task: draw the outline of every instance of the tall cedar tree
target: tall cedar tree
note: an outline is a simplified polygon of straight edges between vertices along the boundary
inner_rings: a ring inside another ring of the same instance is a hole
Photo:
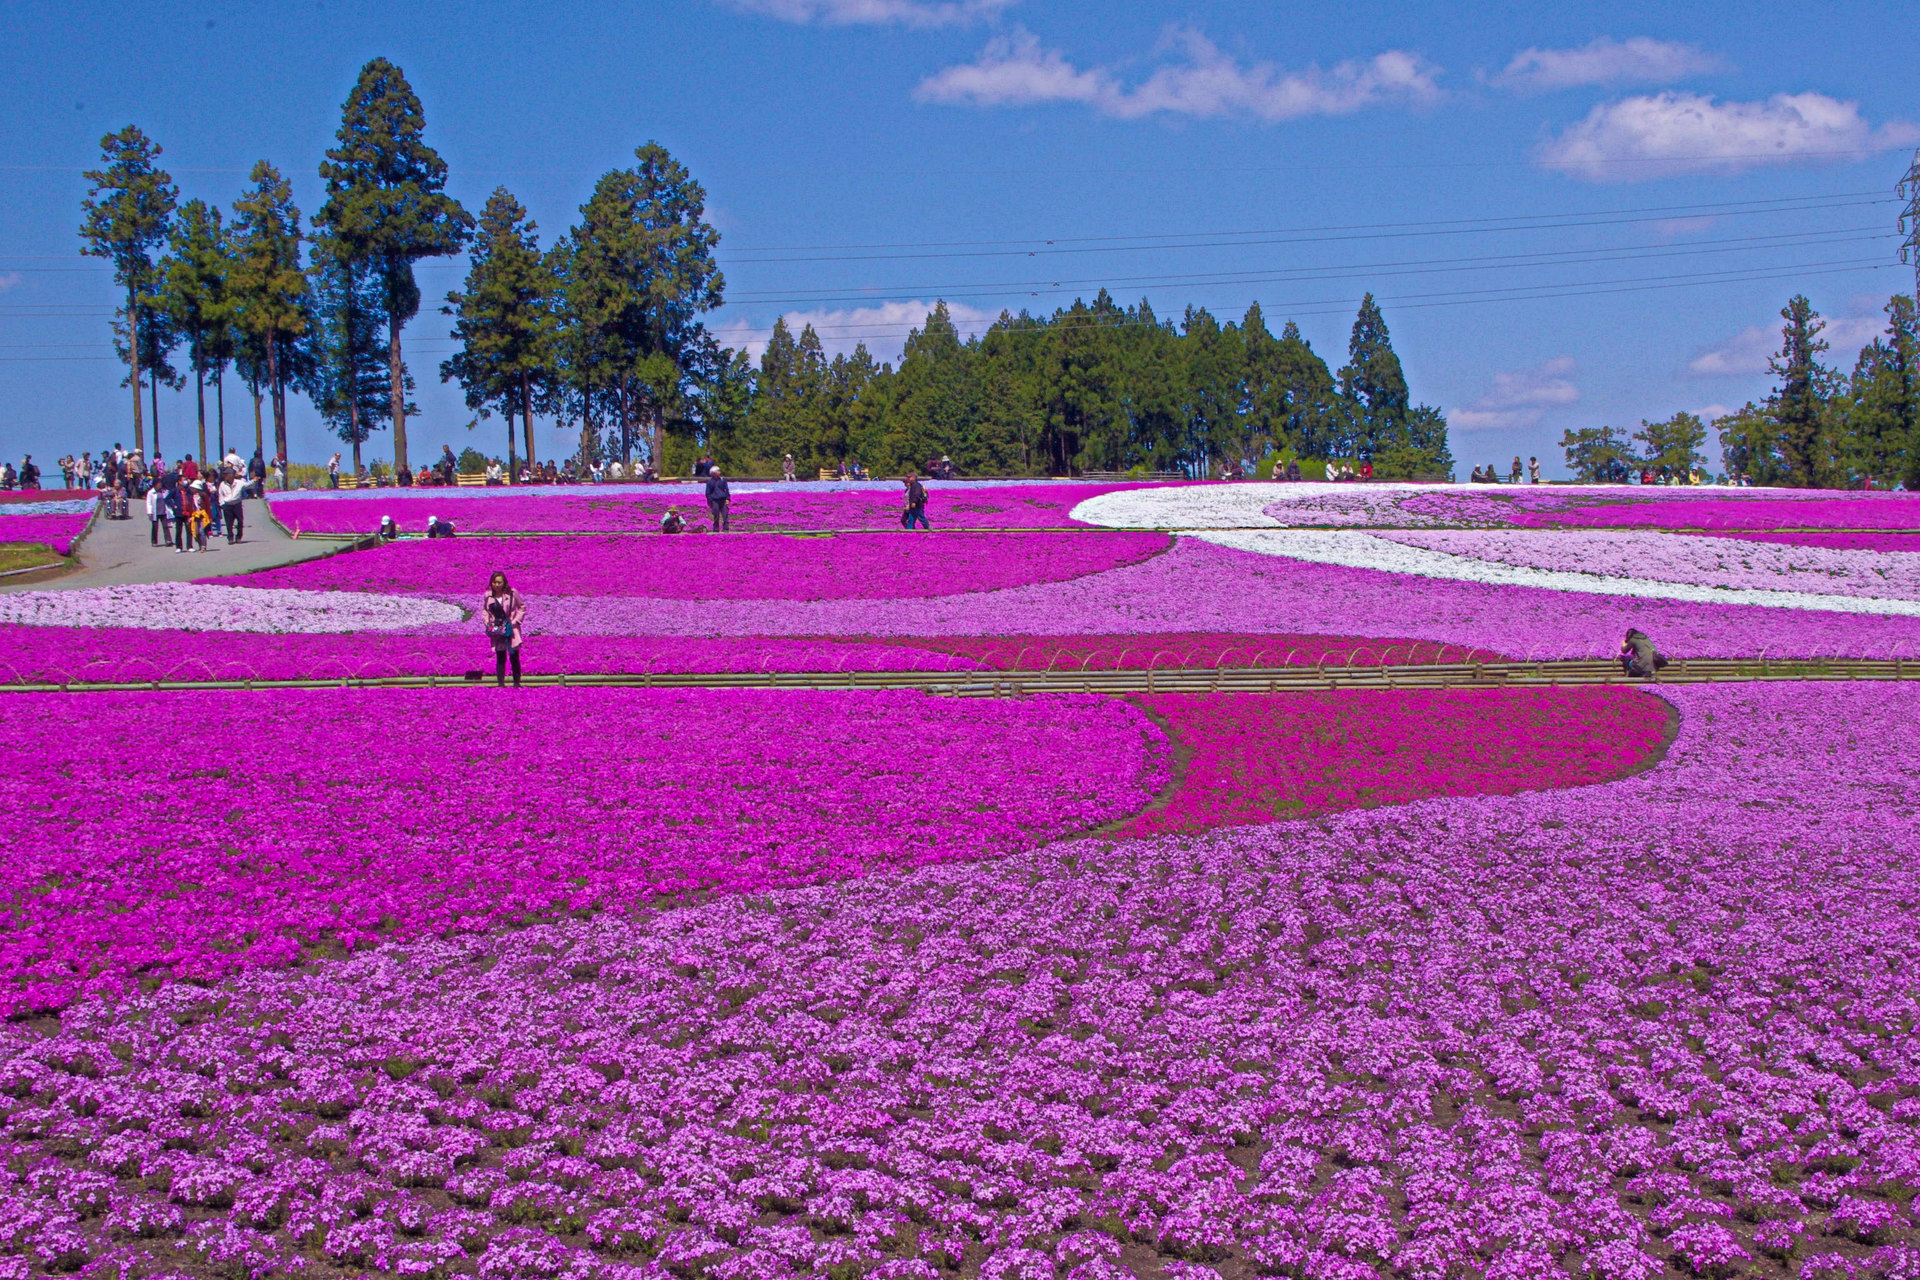
[[[629,447],[631,422],[642,409],[650,422],[652,461],[664,465],[666,416],[675,406],[689,362],[699,351],[705,331],[698,316],[722,304],[724,280],[712,256],[720,235],[704,221],[704,189],[663,147],[649,141],[635,150],[636,166],[604,174],[582,211],[582,222],[570,231],[565,251],[564,288],[567,312],[589,332],[585,344],[615,393],[623,450]]]
[[[1795,295],[1780,313],[1784,321],[1781,349],[1770,361],[1770,370],[1782,379],[1773,399],[1773,413],[1778,429],[1778,445],[1787,469],[1788,486],[1806,488],[1816,485],[1819,441],[1825,408],[1823,395],[1826,372],[1817,359],[1830,345],[1818,336],[1826,325],[1804,295]]]
[[[138,327],[138,350],[135,354],[133,332],[123,312],[117,312],[112,322],[115,355],[131,368],[136,358],[147,383],[151,453],[152,459],[160,456],[162,447],[157,392],[161,385],[178,391],[185,381],[172,364],[171,355],[180,343],[180,335],[172,317],[156,295],[143,298]]]
[[[308,326],[306,277],[302,269],[302,230],[289,183],[269,162],[262,160],[251,171],[252,188],[236,201],[232,235],[234,262],[232,281],[240,328],[256,340],[264,363],[263,382],[271,395],[276,455],[285,458],[288,450],[286,388],[300,372],[297,342]]]
[[[196,198],[181,206],[172,231],[170,256],[166,261],[161,297],[165,310],[186,347],[195,386],[199,458],[209,457],[207,440],[206,377],[219,361],[233,321],[233,302],[229,294],[230,254],[220,209]]]
[[[153,254],[166,240],[178,193],[169,175],[155,165],[163,150],[133,124],[101,139],[105,168],[84,174],[91,185],[82,207],[83,254],[112,261],[116,285],[126,291],[124,314],[129,333],[125,346],[130,362],[129,382],[133,393],[133,434],[135,450],[145,450],[140,394],[143,314],[154,309],[151,298],[159,283]]]
[[[506,418],[511,459],[514,409],[518,405],[524,429],[525,455],[530,463],[535,457],[533,414],[534,384],[549,371],[555,358],[557,280],[537,244],[537,227],[520,204],[503,186],[492,192],[481,214],[463,291],[447,293],[443,313],[454,317],[453,334],[462,349],[441,364],[441,381],[459,381],[468,406],[484,414],[489,406],[499,404]]]
[[[1350,438],[1344,445],[1356,457],[1367,458],[1402,441],[1409,409],[1409,390],[1400,361],[1393,350],[1383,316],[1371,293],[1365,294],[1351,332],[1348,363],[1339,372],[1341,394],[1347,405]]]
[[[391,419],[390,367],[381,322],[384,312],[384,289],[373,266],[346,253],[332,236],[317,238],[311,255],[312,325],[306,347],[310,365],[306,371],[305,388],[323,419],[340,439],[351,445],[353,470],[357,475],[362,463],[362,446],[381,425]],[[410,380],[403,391],[413,390]],[[407,412],[418,412],[410,403]]]
[[[457,201],[445,194],[446,164],[423,140],[424,110],[400,68],[381,57],[367,63],[343,108],[337,146],[329,151],[319,173],[326,183],[327,198],[318,218],[352,261],[371,263],[378,269],[387,321],[391,420],[397,469],[408,466],[402,327],[416,313],[421,300],[412,265],[423,258],[451,255],[463,248],[473,221]]]
[[[1909,490],[1920,488],[1920,326],[1916,322],[1915,300],[1905,294],[1894,295],[1884,308],[1889,320],[1886,334],[1868,347],[1874,356],[1870,363],[1864,350],[1860,359],[1865,367],[1856,371],[1851,399],[1850,433],[1868,442],[1868,473],[1876,479],[1901,479]]]

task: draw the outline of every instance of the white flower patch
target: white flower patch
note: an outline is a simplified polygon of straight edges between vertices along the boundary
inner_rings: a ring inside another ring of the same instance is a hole
[[[462,621],[461,607],[437,600],[350,592],[256,589],[211,585],[166,583],[0,594],[0,624],[71,627],[313,634],[405,629]]]
[[[1284,527],[1330,528],[1387,527],[1453,527],[1508,523],[1515,512],[1541,507],[1558,509],[1579,498],[1597,494],[1621,502],[1621,490],[1557,487],[1549,492],[1538,488],[1491,485],[1424,485],[1371,482],[1365,484],[1248,482],[1123,490],[1102,494],[1078,504],[1070,514],[1075,521],[1117,528],[1172,529]]]
[[[1519,567],[1596,574],[1741,590],[1813,592],[1879,599],[1920,600],[1920,554],[1785,544],[1667,533],[1571,530],[1567,531],[1382,531],[1375,536],[1410,546]]]
[[[1582,593],[1717,604],[1735,604],[1829,612],[1920,617],[1920,601],[1798,591],[1710,585],[1639,578],[1611,571],[1623,566],[1603,562],[1586,571],[1524,567],[1405,544],[1398,536],[1341,530],[1201,530],[1191,536],[1234,549],[1309,562],[1375,570],[1431,578]],[[1539,536],[1556,538],[1569,536],[1556,532]]]

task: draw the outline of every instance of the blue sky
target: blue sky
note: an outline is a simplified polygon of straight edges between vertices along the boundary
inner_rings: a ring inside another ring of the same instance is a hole
[[[14,0],[0,17],[0,455],[51,457],[130,436],[122,370],[110,357],[111,277],[77,253],[78,208],[101,135],[132,121],[156,138],[183,193],[229,204],[257,158],[280,165],[308,214],[320,203],[317,167],[359,65],[377,54],[401,63],[421,96],[455,194],[475,211],[497,184],[514,191],[550,237],[569,225],[597,176],[655,138],[684,160],[708,188],[730,300],[709,322],[732,345],[756,345],[780,313],[810,317],[834,348],[862,340],[887,359],[937,296],[975,326],[1006,308],[1048,310],[1107,283],[1123,302],[1148,298],[1164,318],[1196,303],[1232,320],[1258,299],[1275,331],[1290,316],[1337,368],[1359,294],[1378,295],[1417,397],[1447,409],[1461,465],[1536,453],[1556,471],[1562,429],[1738,405],[1767,391],[1765,357],[1782,302],[1803,290],[1831,320],[1835,362],[1849,367],[1890,292],[1915,286],[1897,260],[1892,189],[1920,141],[1920,31],[1907,4],[1219,3],[1184,6],[1055,0],[712,0],[570,7],[509,3],[53,4]],[[416,454],[443,441],[500,451],[498,418],[472,431],[457,389],[439,384],[446,323],[430,305],[406,332],[423,415],[409,427]],[[193,421],[190,396],[161,394],[162,443],[177,454]],[[308,407],[295,401],[294,455],[317,460],[333,447]],[[423,265],[422,291],[435,301],[461,278],[459,261]],[[235,388],[228,422],[250,441],[250,411]]]

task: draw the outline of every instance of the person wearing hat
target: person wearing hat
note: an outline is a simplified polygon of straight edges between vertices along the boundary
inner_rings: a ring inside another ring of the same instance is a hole
[[[794,482],[796,478],[796,469],[792,453],[786,453],[783,458],[783,480],[787,482]]]
[[[451,523],[430,515],[427,518],[426,535],[428,539],[450,538],[455,536],[455,530]]]
[[[382,517],[376,536],[380,542],[389,542],[397,540],[400,535],[397,522],[389,515]]]

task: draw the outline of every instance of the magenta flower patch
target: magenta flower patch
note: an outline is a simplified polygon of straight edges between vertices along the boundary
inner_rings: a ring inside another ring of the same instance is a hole
[[[1491,795],[1588,785],[1608,780],[1643,765],[1666,738],[1672,713],[1667,703],[1639,690],[1610,688],[1565,689],[1353,691],[1329,693],[1154,695],[1133,700],[1166,720],[1187,760],[1180,785],[1167,804],[1124,826],[1128,834],[1148,835],[1312,816],[1340,810],[1398,804],[1433,796]]]
[[[1072,532],[1068,533],[857,534],[805,537],[755,535],[562,538],[414,540],[217,581],[233,585],[477,597],[497,569],[526,595],[705,600],[883,600],[976,593],[1022,585],[1063,581],[1138,563],[1167,550],[1171,540],[1161,533]]]
[[[11,817],[0,883],[14,916],[0,939],[0,1000],[7,1015],[63,1006],[85,991],[123,991],[142,973],[209,981],[242,968],[290,963],[310,951],[599,910],[625,910],[696,892],[749,892],[900,867],[1000,855],[1132,814],[1163,786],[1169,765],[1163,734],[1131,706],[1096,698],[950,702],[915,693],[593,690],[332,690],[223,694],[18,695],[7,707],[16,765],[0,783],[0,805]]]

